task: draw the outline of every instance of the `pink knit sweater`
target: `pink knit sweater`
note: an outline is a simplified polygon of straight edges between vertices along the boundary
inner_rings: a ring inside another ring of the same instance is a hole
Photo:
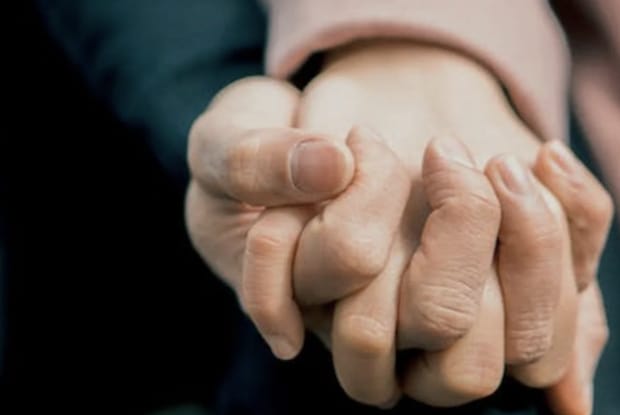
[[[471,56],[489,67],[503,83],[509,92],[518,112],[534,131],[546,139],[567,137],[567,94],[572,81],[576,100],[576,109],[590,139],[594,153],[601,165],[610,188],[620,207],[620,2],[611,0],[581,0],[584,10],[601,30],[591,32],[597,35],[580,37],[573,52],[573,76],[569,78],[570,58],[564,32],[552,10],[544,0],[497,1],[491,0],[263,0],[269,8],[269,39],[267,51],[267,70],[270,75],[284,78],[296,71],[311,54],[364,37],[394,37],[414,39],[448,46]],[[583,34],[584,28],[569,24],[565,27],[567,34]]]

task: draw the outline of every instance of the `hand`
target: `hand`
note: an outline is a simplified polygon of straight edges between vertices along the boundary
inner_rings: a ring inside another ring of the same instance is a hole
[[[192,178],[187,194],[186,207],[186,222],[193,244],[202,257],[237,293],[242,305],[280,358],[293,358],[302,347],[304,330],[299,309],[293,299],[289,266],[294,254],[294,242],[304,223],[313,213],[308,208],[294,209],[287,206],[317,202],[332,198],[348,186],[353,174],[353,156],[345,145],[291,128],[298,104],[299,92],[287,84],[263,78],[249,78],[235,83],[224,89],[213,101],[208,110],[197,119],[191,130],[189,144],[189,161]],[[254,259],[264,253],[269,254],[263,263]],[[256,274],[273,268],[262,278]]]
[[[194,240],[196,244],[205,257],[209,256],[208,252],[212,251],[213,246],[218,245],[221,247],[225,245],[226,245],[226,241],[230,239],[224,237],[223,241],[221,237],[220,239],[218,233],[218,240],[219,244],[211,244],[211,247],[207,247],[207,249],[204,249],[205,245],[210,245],[208,244],[201,243],[205,241],[203,241],[199,239],[200,237],[204,237],[205,231],[205,225],[209,225],[209,223],[205,222],[207,221],[203,222],[199,219],[202,217],[210,217],[208,214],[204,216],[204,209],[200,209],[200,202],[195,204],[195,206],[194,210],[190,207],[194,206],[194,204],[190,203],[193,199],[192,195],[192,191],[191,190],[188,194],[188,219],[193,218],[191,217],[198,218],[198,225],[200,226],[192,226],[192,222],[188,220],[188,226],[190,227],[190,231],[193,235],[193,236],[197,235],[199,237],[198,238],[194,237]],[[234,136],[234,134],[230,134],[226,133],[228,134],[218,134],[221,136],[217,139],[214,134],[208,135],[210,134],[194,134],[193,137],[199,137],[194,140],[195,141],[199,142],[203,141],[207,141],[209,142],[214,141],[221,140],[225,137],[230,137]],[[278,313],[277,310],[281,311],[287,307],[280,307],[280,308],[271,306],[273,307],[268,307],[269,310],[272,310],[268,313],[261,312],[257,313],[250,313],[251,315],[253,314],[257,314],[255,315],[262,314],[264,318],[265,316],[269,317],[269,316],[273,317],[277,321],[279,317],[281,319],[278,321],[282,321],[282,319],[283,313]],[[256,223],[252,220],[247,221],[247,223],[243,223],[242,226],[237,226],[240,224],[235,221],[234,220],[232,221],[228,221],[229,229],[233,229],[236,225],[239,231],[240,230],[241,234],[243,234],[242,232],[244,228],[249,229],[253,223]],[[230,271],[230,269],[234,269],[234,265],[230,263],[227,265],[233,265],[233,267],[227,267],[225,263],[227,261],[226,257],[222,258],[221,256],[218,257],[217,253],[209,255],[215,258],[214,263],[224,263],[224,266],[222,266],[222,269],[228,268]],[[220,159],[223,154],[221,153],[227,153],[228,155],[235,154],[235,151],[232,151],[232,150],[238,146],[231,146],[227,149],[231,151],[220,152],[215,152],[215,155],[211,156],[213,161],[217,161],[218,157],[220,157]],[[258,106],[262,109],[266,108],[270,108],[269,97],[270,99],[270,94],[263,94],[263,96],[261,96],[262,101],[263,104],[267,103],[268,105]],[[233,285],[238,282],[239,278],[236,277],[234,272],[230,273],[226,273],[225,275],[229,275],[229,276],[233,275],[234,277],[227,278],[233,283]],[[274,294],[282,294],[284,290],[278,290],[277,284],[272,287],[276,289],[276,291],[272,293],[274,298],[275,298],[279,297],[278,296]],[[239,91],[236,95],[237,99],[238,99],[242,98],[244,101],[246,97],[245,91],[243,92]],[[291,198],[291,202],[289,203],[293,203],[295,202],[303,199],[304,198],[300,199],[299,198],[298,194],[297,196]],[[245,127],[246,130],[251,129],[253,130],[255,128],[251,125],[252,123],[253,122],[249,122]],[[218,194],[222,191],[219,190],[215,192],[213,192],[213,186],[207,186],[212,189],[206,193],[213,193]],[[225,123],[219,123],[227,128],[230,127],[233,123],[227,122],[229,123],[223,122]],[[201,125],[199,121],[194,129],[194,131],[196,131],[200,130],[202,125]],[[200,179],[197,181],[203,182],[203,181],[200,177],[209,177],[209,174],[203,176],[199,175],[195,175]],[[229,184],[224,180],[217,184],[220,186],[225,187],[224,184]],[[241,200],[238,196],[236,197],[229,198],[235,201]],[[232,105],[227,108],[234,111],[236,106]],[[257,96],[262,94],[249,94],[251,97],[256,98]],[[278,304],[281,306],[285,306],[283,305],[287,304],[291,305],[285,301]],[[194,152],[191,154],[204,154],[203,155],[204,157],[205,152],[200,153],[202,152]],[[199,165],[198,164],[196,171],[201,171],[199,170],[203,168]],[[260,122],[258,122],[259,127],[264,127],[265,125]],[[235,128],[236,131],[244,130],[244,128]],[[240,212],[230,212],[234,217],[235,215]],[[221,145],[215,145],[213,148],[223,147]],[[239,254],[235,259],[239,259],[240,256],[243,256],[243,254]],[[258,310],[260,311],[261,307],[255,307],[255,311]],[[242,193],[244,193],[240,191],[236,191],[237,195]],[[215,111],[210,111],[211,114],[215,113],[219,112]],[[208,119],[210,118],[208,117],[203,117],[203,120]],[[210,180],[208,180],[210,179],[204,180],[205,183],[209,182]],[[268,127],[272,127],[274,125],[272,125],[268,123]],[[293,112],[289,110],[288,114],[290,115]],[[224,132],[225,128],[223,128],[219,131]],[[263,138],[264,138],[268,135],[267,134],[263,134]],[[286,203],[281,200],[277,203]],[[268,317],[267,319],[263,319],[264,321],[268,321],[269,319]],[[221,115],[222,115],[224,111],[220,112],[219,113]],[[280,102],[285,102],[288,100],[283,100]],[[264,153],[260,153],[263,154],[269,154],[266,152]],[[237,238],[237,240],[242,239],[244,238]],[[226,117],[222,118],[226,121]],[[223,167],[223,166],[216,164],[217,165],[221,167]],[[317,200],[320,199],[317,195]],[[278,218],[278,215],[273,216]],[[259,232],[254,232],[255,235]],[[220,251],[225,253],[225,250]],[[288,255],[283,255],[284,258]],[[214,116],[213,116],[213,118],[219,118]],[[194,184],[194,188],[196,186],[195,182]],[[200,193],[202,192],[197,192],[193,191],[196,193]],[[208,197],[210,198],[214,195],[212,195]],[[202,160],[205,161],[209,161],[208,159],[206,160]],[[282,88],[282,85],[278,86]],[[236,88],[232,88],[233,91]],[[265,90],[261,91],[265,93]],[[284,113],[288,113],[285,110]],[[258,131],[254,131],[255,134]],[[202,146],[198,146],[199,149]],[[287,158],[283,158],[284,161]],[[215,180],[217,182],[221,180]],[[224,191],[225,194],[228,191]],[[219,204],[220,202],[216,203],[214,204]],[[244,216],[242,213],[240,216]],[[246,216],[250,217],[250,214]],[[215,230],[218,227],[214,227]],[[226,235],[228,233],[226,233],[222,235]],[[290,88],[288,91],[291,92]],[[267,229],[270,228],[268,225]],[[290,320],[293,321],[292,317]],[[258,81],[259,83],[263,81]],[[232,127],[238,127],[236,126],[232,125],[234,126]],[[231,238],[230,240],[231,240],[235,238]],[[238,250],[238,248],[236,252],[240,251]],[[244,108],[244,109],[248,109],[249,108]],[[230,121],[230,118],[227,120]],[[296,228],[299,229],[299,226]],[[240,85],[244,85],[243,83]],[[259,113],[262,111],[258,111]],[[255,118],[259,118],[261,117],[257,117]],[[214,131],[216,130],[212,130],[210,131]],[[266,146],[267,148],[270,146]],[[224,171],[223,169],[220,171]],[[256,196],[252,196],[250,197],[254,197]],[[273,201],[270,203],[274,203]],[[217,209],[218,211],[221,209]],[[202,225],[202,229],[201,231],[201,227]],[[206,238],[204,239],[208,239],[210,238]],[[235,261],[231,261],[229,262],[233,262]],[[286,294],[284,297],[286,298]],[[238,186],[238,182],[237,185],[235,186]],[[223,158],[226,159],[226,157]],[[209,203],[206,204],[209,205]],[[195,230],[198,229],[198,231]],[[237,275],[239,275],[238,272]],[[250,90],[252,89],[251,87]],[[206,123],[209,124],[211,123]],[[245,134],[246,132],[243,133]],[[200,165],[200,160],[199,163]],[[277,209],[272,209],[275,210]],[[219,228],[222,229],[224,228]],[[193,228],[193,233],[192,231]],[[231,244],[234,245],[236,244]],[[287,267],[282,267],[285,268]],[[290,294],[289,297],[290,299]],[[260,320],[262,319],[257,319]]]
[[[576,276],[590,282],[579,297],[576,342],[567,372],[561,376],[561,380],[547,389],[550,405],[555,414],[589,414],[592,410],[592,384],[597,363],[608,337],[608,332],[602,300],[595,278],[597,266],[610,224],[613,212],[610,196],[596,179],[572,154],[564,145],[558,142],[543,144],[534,166],[537,178],[559,198],[568,217],[572,246],[573,269],[577,270]],[[513,227],[527,228],[528,217],[518,218],[519,203],[506,203],[506,194],[496,176],[490,175],[491,180],[502,203],[503,221],[516,221],[511,225],[507,223],[501,225],[513,238],[523,234]],[[512,375],[533,386],[544,384],[542,378],[547,377],[550,366],[544,363],[551,356],[557,355],[557,350],[552,350],[535,365],[511,369]],[[446,368],[467,360],[467,354],[452,360],[440,354],[436,364],[443,363]],[[497,166],[497,161],[493,159],[487,173]],[[486,314],[491,310],[483,305],[481,314]],[[423,378],[418,387],[426,387]],[[580,268],[589,274],[578,274]],[[502,230],[500,230],[500,250],[502,242]],[[567,368],[558,366],[562,373]],[[528,244],[529,240],[523,239],[524,244]],[[523,203],[521,209],[528,206]],[[522,198],[521,203],[528,200]],[[505,293],[505,298],[511,293]]]
[[[455,131],[474,151],[480,166],[492,155],[510,151],[533,163],[539,143],[515,116],[494,80],[479,67],[466,63],[465,59],[422,48],[421,54],[401,53],[398,47],[382,46],[378,51],[380,65],[373,64],[374,52],[355,46],[341,53],[306,90],[299,113],[299,126],[343,137],[350,126],[362,122],[381,132],[407,165],[414,177],[419,176],[420,162],[416,156],[427,143],[427,137]],[[521,256],[510,252],[510,240],[505,244],[504,276],[501,286],[512,295],[507,306],[507,360],[513,363],[528,363],[547,353],[548,357],[530,366],[529,370],[512,370],[526,383],[539,386],[553,383],[561,374],[568,361],[572,336],[571,317],[574,313],[576,297],[565,289],[560,297],[560,286],[569,286],[573,277],[566,255],[561,255],[568,239],[560,206],[547,194],[548,203],[542,203],[540,196],[531,199],[540,201],[522,211],[538,212],[538,222],[533,221],[519,233],[528,243],[530,261],[515,260]],[[574,238],[573,251],[578,280],[581,286],[594,274],[581,272],[586,262],[597,264],[605,233],[604,227],[598,226],[590,239]],[[474,294],[474,306],[465,312],[458,310],[457,317],[466,322],[456,329],[436,330],[430,341],[447,342],[441,336],[456,337],[470,326],[477,305]],[[496,369],[489,381],[472,393],[471,386],[461,399],[483,395],[495,386],[498,375]],[[566,340],[555,337],[554,343],[567,346],[560,349],[551,347],[551,324],[563,330]],[[540,301],[532,302],[530,294],[532,284],[547,286]],[[415,315],[417,302],[401,301],[401,315]],[[372,343],[357,336],[358,348],[366,352]],[[544,261],[545,257],[564,258],[562,267]],[[353,372],[348,377],[352,383],[348,391],[355,389],[360,377]],[[390,344],[376,340],[375,344],[384,344],[375,355],[385,355]],[[520,288],[510,274],[526,276]],[[463,375],[475,378],[471,370],[493,365],[475,365]],[[368,326],[383,327],[372,320],[358,318]],[[480,281],[473,284],[464,284],[465,289],[477,288],[482,292]],[[440,379],[459,379],[449,373],[441,373]],[[451,298],[445,298],[446,307],[459,302]],[[570,233],[574,237],[574,221],[570,221]],[[369,330],[354,330],[347,324],[351,332],[373,332]],[[587,259],[574,251],[588,252]],[[548,220],[550,213],[556,217],[556,222]],[[556,367],[549,367],[545,362],[556,362]],[[520,329],[519,324],[538,330]],[[566,280],[560,285],[559,273]],[[446,396],[435,392],[431,396]],[[438,315],[427,311],[426,316]],[[414,225],[424,220],[413,220]],[[397,70],[388,72],[395,65]],[[489,352],[486,356],[498,356]]]
[[[424,179],[421,159],[430,137],[457,135],[472,151],[475,161],[460,151],[461,169],[452,169],[451,174],[427,175],[427,179],[436,178],[459,184],[462,193],[444,193],[445,200],[428,200],[434,211],[428,218],[424,231],[444,225],[448,231],[442,236],[418,238],[420,228],[427,220],[423,193],[412,197],[407,211],[410,253],[415,252],[400,285],[398,320],[398,347],[442,350],[465,336],[476,323],[485,287],[494,274],[493,255],[499,218],[499,203],[491,187],[482,185],[479,170],[493,155],[508,152],[532,162],[539,147],[538,141],[516,117],[495,79],[483,68],[459,55],[433,47],[416,46],[406,42],[365,42],[336,52],[325,68],[304,91],[298,117],[298,127],[342,138],[352,125],[363,123],[378,131],[406,166],[415,190]],[[444,397],[457,396],[445,404],[464,402],[494,389],[501,377],[504,359],[510,364],[524,365],[537,360],[536,366],[543,366],[540,358],[556,343],[568,346],[549,359],[557,365],[553,368],[547,367],[546,375],[527,383],[548,384],[557,379],[561,368],[567,362],[572,340],[571,317],[574,313],[576,293],[570,293],[570,284],[575,285],[563,252],[567,247],[562,211],[549,195],[544,199],[537,192],[531,199],[531,221],[513,240],[529,240],[529,261],[516,261],[517,252],[508,245],[498,253],[506,266],[499,276],[503,291],[512,293],[506,304],[506,343],[495,341],[487,343],[479,356],[494,357],[478,364],[474,361],[466,371],[457,368],[437,375],[446,386],[427,395]],[[528,289],[518,289],[510,275],[523,275],[518,284],[545,286],[533,302]],[[370,314],[377,307],[361,306],[366,317],[357,319],[375,327],[390,326],[386,321],[377,323]],[[340,363],[336,355],[354,356],[355,343],[349,342],[348,350],[334,351],[336,367]],[[361,378],[353,372],[344,378],[351,379],[348,389],[353,396]],[[322,277],[296,270],[294,278],[304,281]],[[429,396],[421,396],[419,387],[409,391],[416,399],[435,404]],[[489,380],[472,390],[470,379],[478,377]],[[554,333],[554,328],[564,327],[565,339]],[[305,251],[303,234],[296,259]],[[446,389],[464,389],[454,394],[440,392]],[[491,375],[471,373],[478,370],[492,371]],[[370,332],[363,328],[353,329],[348,323],[349,331]],[[380,240],[375,244],[389,246],[390,241]],[[567,299],[560,302],[562,285]],[[555,261],[539,261],[551,257]],[[364,354],[363,361],[372,361]],[[377,377],[377,384],[385,383]],[[382,349],[377,355],[386,355]]]
[[[569,369],[559,382],[548,389],[547,393],[551,407],[557,415],[591,414],[593,407],[593,382],[596,366],[609,336],[602,300],[596,277],[599,261],[611,223],[613,212],[613,207],[610,196],[596,179],[565,146],[557,142],[546,143],[540,152],[534,168],[538,177],[560,200],[569,220],[574,268],[581,286],[586,288],[580,293],[576,343]]]

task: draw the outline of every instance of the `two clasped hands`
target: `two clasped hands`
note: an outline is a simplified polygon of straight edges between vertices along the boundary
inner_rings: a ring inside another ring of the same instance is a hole
[[[493,394],[505,373],[531,387],[546,388],[552,408],[559,414],[590,412],[594,369],[608,335],[595,273],[612,216],[610,197],[596,180],[559,141],[542,142],[515,113],[497,81],[489,71],[464,56],[443,49],[398,41],[363,41],[329,52],[323,69],[302,92],[283,82],[260,77],[241,80],[224,89],[195,123],[190,136],[189,157],[192,178],[187,197],[186,220],[193,243],[208,265],[236,291],[241,304],[277,357],[290,360],[301,350],[306,329],[316,333],[331,351],[338,380],[349,396],[361,402],[386,408],[395,405],[403,395],[434,406],[455,406]]]

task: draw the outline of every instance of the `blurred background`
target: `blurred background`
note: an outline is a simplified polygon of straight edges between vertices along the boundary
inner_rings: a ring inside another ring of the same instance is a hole
[[[182,415],[205,414],[214,404],[218,387],[230,365],[240,318],[232,294],[213,277],[192,250],[183,225],[183,182],[165,173],[144,129],[126,126],[92,90],[76,66],[54,40],[33,1],[11,2],[3,16],[4,112],[0,143],[0,414],[42,413],[52,410],[83,413]],[[601,269],[603,293],[620,291],[620,259],[619,233],[616,220]],[[262,32],[244,26],[242,43],[251,40],[233,56],[235,61],[260,62]],[[617,379],[618,352],[599,371],[600,378]],[[620,326],[620,304],[606,304],[611,328]],[[253,63],[251,68],[229,72],[232,79],[261,67]],[[225,14],[228,0],[219,1],[221,25],[226,25]],[[573,145],[588,160],[586,149],[578,139]],[[620,348],[617,336],[612,336],[607,350]],[[207,105],[209,94],[207,90],[195,105]],[[596,390],[608,398],[618,394],[610,390]],[[332,373],[327,358],[323,373]],[[229,81],[223,77],[218,82],[223,85]]]
[[[2,271],[0,294],[0,413],[40,413],[34,409],[61,409],[86,413],[145,413],[182,404],[186,407],[173,413],[198,413],[197,405],[210,406],[214,383],[226,365],[236,313],[230,292],[213,279],[190,248],[183,224],[183,191],[160,167],[145,140],[143,132],[126,128],[88,89],[82,77],[48,35],[34,4],[29,1],[12,2],[3,18],[3,66],[8,73],[3,82],[4,111],[0,153],[0,264]]]

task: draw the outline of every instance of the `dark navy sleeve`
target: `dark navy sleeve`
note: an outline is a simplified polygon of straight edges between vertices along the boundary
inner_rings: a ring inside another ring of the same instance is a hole
[[[255,0],[38,0],[39,10],[52,35],[61,46],[97,96],[104,100],[122,121],[145,137],[156,156],[173,177],[184,183],[187,178],[186,157],[187,134],[193,120],[206,106],[213,95],[224,86],[240,77],[261,73],[265,26],[264,17]]]

